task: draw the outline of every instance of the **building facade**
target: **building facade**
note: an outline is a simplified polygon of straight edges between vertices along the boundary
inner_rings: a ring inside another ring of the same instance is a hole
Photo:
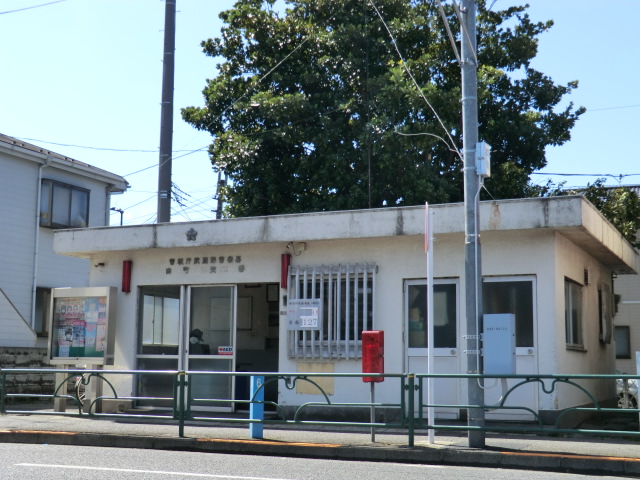
[[[425,207],[406,207],[373,210],[334,212],[199,222],[57,231],[54,241],[55,252],[90,260],[90,287],[118,286],[116,319],[114,369],[351,373],[361,371],[362,330],[384,330],[386,373],[427,373]],[[480,208],[484,312],[515,314],[516,373],[614,373],[616,352],[612,343],[614,286],[611,276],[634,273],[639,269],[637,252],[594,207],[581,197],[549,198],[483,202]],[[463,204],[430,206],[433,217],[434,325],[434,371],[438,373],[466,373],[466,332]],[[554,411],[588,401],[580,391],[546,394],[531,387],[518,392],[516,400],[536,411]],[[370,386],[348,379],[326,377],[322,386],[335,402],[349,402],[366,394]],[[222,378],[217,382],[193,386],[203,398],[239,398],[247,393],[230,379]],[[318,400],[317,393],[300,384],[294,389],[279,388],[267,394],[281,405],[294,406]],[[466,382],[443,378],[436,389],[436,404],[465,404]],[[117,385],[122,395],[158,396],[167,385],[124,381]],[[310,300],[321,312],[314,320],[291,314],[301,300]],[[377,387],[378,401],[397,400],[397,385],[386,381]],[[595,393],[599,399],[615,397],[614,384],[601,383]],[[486,401],[496,401],[501,393],[499,387],[486,386]],[[436,413],[442,417],[458,417],[460,410],[441,408]],[[500,418],[528,418],[527,411],[511,411]]]

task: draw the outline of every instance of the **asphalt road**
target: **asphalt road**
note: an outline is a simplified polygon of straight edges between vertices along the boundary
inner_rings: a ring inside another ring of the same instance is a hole
[[[481,468],[344,461],[202,453],[113,448],[66,446],[60,445],[0,444],[0,479],[22,480],[69,479],[114,480],[207,479],[256,480],[360,480],[383,479],[421,480],[428,479],[466,480],[470,478],[481,480],[512,480],[516,477],[520,480],[544,480],[590,478],[583,475]],[[619,477],[598,477],[614,479]]]

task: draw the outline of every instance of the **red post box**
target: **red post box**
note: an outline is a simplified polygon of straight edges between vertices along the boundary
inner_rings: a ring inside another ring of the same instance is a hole
[[[363,373],[384,373],[384,331],[375,330],[373,331],[362,331],[362,369]],[[384,377],[377,376],[375,377],[363,377],[363,382],[380,382],[384,381]]]

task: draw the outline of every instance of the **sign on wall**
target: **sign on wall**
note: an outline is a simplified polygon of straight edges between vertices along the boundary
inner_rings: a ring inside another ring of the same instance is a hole
[[[88,288],[58,288],[52,290],[52,298],[49,316],[49,361],[53,364],[96,364],[101,365],[113,363],[114,336],[115,319],[111,322],[111,317],[115,315],[115,309],[116,287],[90,287]]]
[[[287,307],[287,326],[288,330],[321,330],[322,326],[322,304],[321,299],[289,299]]]

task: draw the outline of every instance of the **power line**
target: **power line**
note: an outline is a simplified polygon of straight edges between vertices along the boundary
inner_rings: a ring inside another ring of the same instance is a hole
[[[419,94],[433,113],[451,143],[445,142],[445,144],[461,158],[460,153],[456,146],[455,142],[435,109],[428,100],[412,74],[401,52],[400,51],[396,40],[377,7],[373,2],[373,0],[369,0],[369,2],[375,11],[386,30],[391,40],[393,46],[401,61],[404,70],[408,74]]]
[[[633,105],[629,105],[610,107],[606,107],[602,108],[592,109],[587,108],[586,112],[584,113],[591,112],[599,111],[612,110],[619,109],[636,108],[640,107],[640,104],[631,104]]]
[[[74,148],[78,148],[94,150],[103,151],[129,152],[134,153],[157,153],[158,149],[151,150],[149,149],[128,149],[105,147],[98,147],[82,145],[60,143],[43,140],[24,137],[14,137],[16,139],[54,145]],[[174,152],[189,152],[192,150],[174,150]]]
[[[531,175],[559,176],[578,176],[601,177],[609,177],[614,178],[621,179],[625,177],[636,176],[640,176],[640,173],[622,174],[616,174],[594,173],[561,173],[539,172],[532,172]]]
[[[21,8],[8,11],[0,12],[0,15],[4,14],[20,12],[21,11],[38,8],[62,2],[67,0],[56,0],[43,4],[42,4],[26,7]]]

